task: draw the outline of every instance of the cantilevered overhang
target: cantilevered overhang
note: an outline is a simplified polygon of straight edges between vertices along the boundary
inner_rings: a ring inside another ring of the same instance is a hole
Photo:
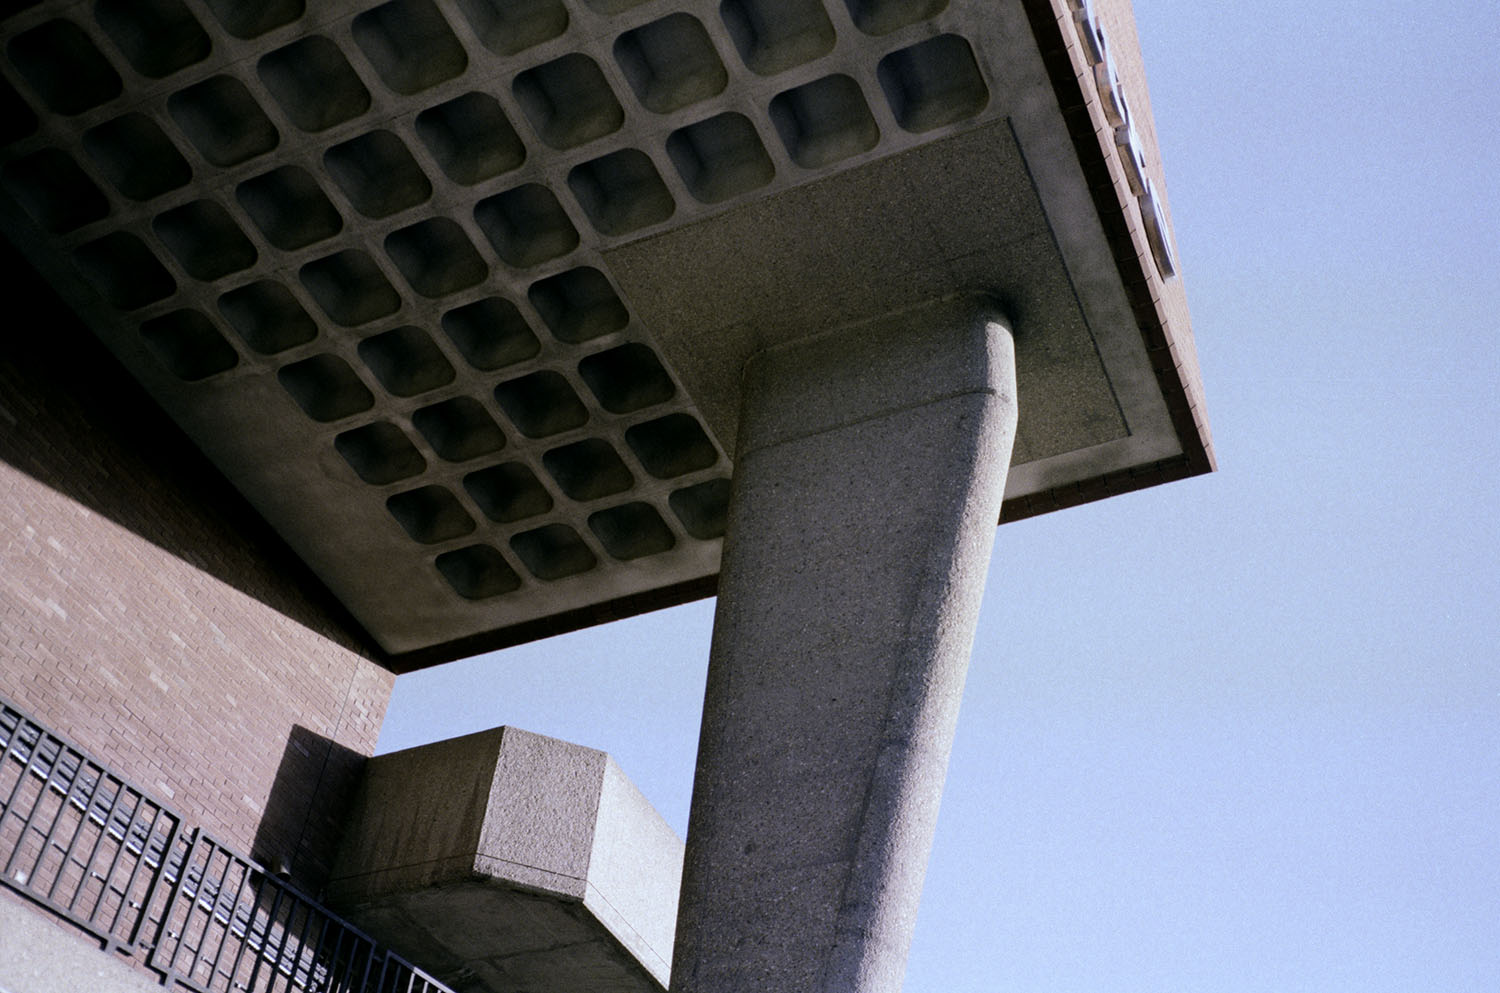
[[[710,593],[717,574],[745,358],[768,345],[868,321],[954,294],[987,294],[1008,312],[1015,330],[1021,417],[1002,519],[1014,519],[1210,470],[1212,452],[1129,5],[1048,0],[643,0],[392,0],[386,4],[245,0],[35,4],[1,22],[6,138],[0,172],[4,229],[136,378],[347,606],[398,671]]]

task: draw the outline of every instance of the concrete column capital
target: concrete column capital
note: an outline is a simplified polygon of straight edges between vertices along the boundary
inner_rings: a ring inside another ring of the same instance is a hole
[[[889,414],[910,406],[965,394],[990,394],[1015,409],[1014,360],[1009,323],[998,302],[986,296],[967,294],[938,299],[913,308],[768,347],[749,357],[744,372],[745,395],[737,451],[741,458],[755,449]]]

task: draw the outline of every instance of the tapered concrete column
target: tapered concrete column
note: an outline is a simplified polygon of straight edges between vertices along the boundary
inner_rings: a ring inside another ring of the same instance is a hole
[[[1013,442],[1017,414],[1012,339],[1003,318],[986,300],[955,298],[761,353],[748,366],[687,849],[672,978],[673,993],[869,993],[900,990]]]

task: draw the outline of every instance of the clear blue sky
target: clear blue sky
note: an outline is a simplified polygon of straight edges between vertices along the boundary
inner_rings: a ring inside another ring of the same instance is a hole
[[[1500,332],[1500,18],[1481,4],[1137,1],[1137,14],[1221,472],[1001,528],[906,986],[909,993],[1240,991],[1477,992],[1500,991]],[[608,750],[681,833],[685,828],[713,604],[705,602],[398,679],[382,751],[508,723]]]

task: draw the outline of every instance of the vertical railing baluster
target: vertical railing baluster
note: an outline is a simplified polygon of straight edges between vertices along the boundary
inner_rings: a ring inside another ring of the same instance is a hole
[[[313,986],[315,972],[320,962],[323,951],[323,945],[330,929],[331,917],[320,913],[317,938],[309,954],[309,963],[307,967],[307,981],[304,988],[311,990]]]
[[[202,937],[193,951],[192,958],[184,974],[190,978],[195,975],[198,965],[204,954],[204,947],[212,930],[216,927],[217,909],[222,898],[224,882],[227,878],[230,869],[235,860],[226,852],[219,850],[224,859],[224,867],[221,873],[218,884],[214,887],[213,898],[207,909],[207,918]],[[211,867],[211,861],[205,865],[204,874],[200,882],[198,904],[203,903],[203,894],[208,882],[208,874]]]
[[[361,942],[346,928],[340,927],[331,957],[335,965],[342,963],[341,976],[335,980],[331,978],[328,993],[349,993],[349,991],[363,991],[363,977],[360,981],[360,985],[356,987],[354,977],[360,964],[359,949]]]
[[[224,930],[224,934],[210,967],[210,988],[219,973],[219,966],[226,946],[233,937],[235,916],[249,878],[249,869],[245,863],[237,859],[230,859],[228,864],[232,864],[237,872],[238,877],[233,898],[229,903],[226,911],[227,917]],[[230,988],[232,989],[233,977],[231,972],[230,977]]]
[[[173,918],[187,888],[192,866],[196,861],[200,846],[213,843],[200,831],[196,831],[164,907],[158,940],[150,958],[150,964],[164,975],[164,984],[170,985],[176,975],[175,962],[191,911],[184,919],[183,930],[174,941],[172,937]]]
[[[73,789],[83,764],[82,757],[70,777],[63,762],[64,755],[75,754],[59,742],[57,756],[49,773],[42,783],[37,803],[33,810],[33,814],[42,807],[50,790],[60,793],[58,804],[45,831],[38,826],[35,830],[42,836],[37,854],[26,873],[28,880],[35,880],[38,873],[42,870],[55,833],[64,813],[68,808]],[[67,776],[65,783],[60,776]],[[64,766],[60,772],[58,766]]]
[[[129,829],[138,815],[143,804],[148,802],[141,792],[131,789],[134,800],[129,816],[122,831],[108,869],[102,876],[100,889],[87,916],[89,920],[95,919],[102,903],[109,890],[109,886],[121,859],[127,851]],[[112,820],[105,824],[105,834],[113,838],[111,831],[113,824]]]
[[[280,887],[276,887],[275,894],[267,920],[265,931],[246,989],[252,993],[256,988],[255,984],[266,957],[266,946],[270,943],[271,935],[271,929],[275,922],[284,891]]]
[[[298,929],[295,944],[290,953],[290,959],[286,967],[286,988],[290,991],[296,984],[296,977],[306,946],[306,940],[307,930],[311,922],[312,913],[310,904],[298,898],[293,905],[293,914],[288,921],[289,927],[294,918],[296,909],[300,908],[303,913],[302,926]]]
[[[377,952],[372,943],[366,940],[361,940],[358,944],[360,949],[355,960],[360,974],[356,989],[363,993],[367,993],[371,990],[372,976],[377,967]],[[379,981],[378,976],[372,978],[375,983]]]
[[[48,784],[63,750],[59,746],[45,772],[41,774],[41,782],[37,799],[33,804],[21,828],[16,847],[7,861],[4,870],[5,877],[10,878],[16,860],[22,852],[28,833],[33,830],[33,825],[38,811],[42,808]],[[34,761],[41,749],[40,744],[46,737],[39,737],[37,746],[33,746],[31,756]],[[24,771],[29,772],[31,768],[30,762]],[[24,774],[18,782],[18,787],[25,778]],[[13,789],[12,802],[16,793]]]
[[[142,868],[146,863],[146,850],[150,839],[155,832],[164,810],[160,806],[152,803],[153,812],[150,824],[146,831],[139,855],[136,859],[125,884],[121,891],[119,905],[116,909],[108,929],[108,934],[114,937],[119,926],[120,919],[130,902],[130,895]],[[134,821],[127,828],[126,836],[122,843],[122,848],[128,847],[130,834],[129,827],[133,827]],[[136,925],[132,923],[130,929],[133,933]]]
[[[277,974],[281,973],[288,944],[292,934],[298,909],[304,909],[303,931],[306,925],[306,904],[294,893],[289,889],[285,889],[290,898],[290,908],[283,928],[275,962],[273,963],[271,989],[274,989]],[[299,932],[296,947],[300,950],[302,937]]]
[[[103,768],[91,763],[99,771],[92,788],[83,803],[83,810],[64,850],[62,866],[54,878],[45,896],[49,902],[53,900],[58,886],[63,879],[70,861],[76,861],[73,853],[84,826],[90,822],[92,811],[100,790],[107,778]],[[84,879],[87,873],[87,864],[83,867]]]
[[[149,914],[158,892],[167,879],[167,871],[173,851],[180,842],[183,829],[180,818],[158,806],[159,815],[164,812],[168,822],[167,833],[162,852],[161,862],[152,876],[142,902],[141,913],[130,936],[132,945],[140,941],[142,930],[149,925]],[[168,925],[170,917],[170,896],[167,903],[163,906],[159,930],[153,941],[158,945]],[[191,851],[191,842],[183,857],[183,861],[178,870],[178,881],[183,878]]]
[[[231,977],[237,976],[244,955],[251,942],[251,933],[254,929],[256,917],[265,891],[266,878],[264,874],[258,874],[255,880],[253,896],[243,938],[230,973]],[[254,967],[252,965],[252,981],[246,983],[244,987],[248,991],[252,988]],[[266,937],[269,937],[269,920],[266,931]],[[266,938],[261,940],[263,946]]]
[[[104,822],[99,828],[99,834],[89,851],[89,858],[84,859],[84,878],[78,881],[78,886],[68,903],[68,911],[72,911],[89,883],[89,877],[93,872],[93,862],[99,855],[99,850],[104,844],[105,838],[110,837],[110,825],[120,807],[120,801],[127,789],[121,781],[111,775],[110,779],[114,784],[114,797],[110,802],[110,810],[105,811]]]
[[[316,961],[316,950],[309,945],[308,931],[316,925],[314,910],[314,905],[304,901],[304,923],[299,933],[298,946],[290,980],[290,986],[299,986],[304,989],[311,987]],[[297,980],[298,972],[305,968],[307,978],[300,984]],[[319,927],[318,934],[320,938],[323,928]]]
[[[18,722],[16,731],[11,738],[11,748],[7,751],[15,751],[17,760],[21,766],[20,772],[3,808],[6,813],[10,811],[21,788],[26,781],[26,774],[29,770],[37,752],[34,747],[27,751],[23,757],[19,752],[17,741],[22,738],[22,730],[25,726],[38,727],[24,717]],[[20,742],[23,747],[25,742]]]

